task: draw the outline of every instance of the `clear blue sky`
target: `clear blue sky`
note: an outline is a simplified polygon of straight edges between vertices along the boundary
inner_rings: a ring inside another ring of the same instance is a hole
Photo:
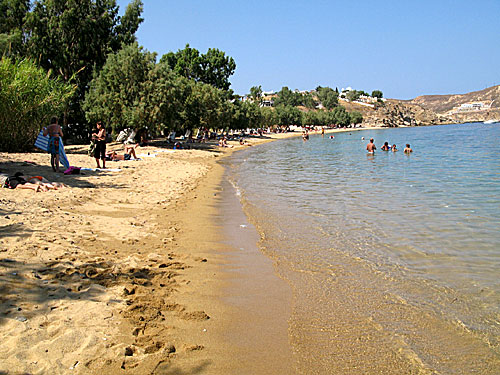
[[[369,92],[379,88],[387,98],[409,99],[424,94],[456,94],[479,90],[500,83],[500,0],[385,0],[380,1],[350,0],[277,0],[273,1],[251,0],[144,0],[143,22],[137,33],[139,43],[151,52],[157,52],[160,57],[167,52],[183,49],[187,43],[204,54],[209,48],[217,48],[234,58],[237,66],[235,73],[230,79],[232,89],[238,94],[247,94],[252,86],[261,85],[264,91],[279,90],[285,85],[291,89],[310,90],[320,85],[340,88],[349,86]],[[117,0],[122,14],[130,0]]]

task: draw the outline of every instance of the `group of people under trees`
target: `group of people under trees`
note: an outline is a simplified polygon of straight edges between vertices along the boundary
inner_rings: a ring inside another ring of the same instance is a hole
[[[398,151],[396,144],[391,145],[386,141],[385,141],[383,146],[381,146],[381,150],[384,151],[391,151],[395,152]],[[373,153],[376,149],[373,138],[372,137],[366,147],[366,149],[368,153]],[[407,143],[405,149],[404,148],[404,153],[409,154],[413,152],[411,148],[410,144]]]

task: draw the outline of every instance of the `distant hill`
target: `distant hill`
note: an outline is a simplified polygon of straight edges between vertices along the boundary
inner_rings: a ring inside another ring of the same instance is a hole
[[[471,103],[482,103],[486,106],[491,106],[491,108],[500,108],[500,85],[464,94],[444,95],[423,95],[409,101],[414,104],[418,104],[439,114],[446,114],[464,104]]]
[[[500,85],[496,85],[485,89],[464,94],[444,95],[424,95],[406,102],[419,105],[426,109],[434,112],[439,115],[450,117],[455,122],[478,121],[483,121],[493,119],[500,119]]]
[[[389,127],[412,126],[419,126],[473,122],[482,122],[488,120],[495,120],[500,121],[500,84],[483,90],[462,94],[438,95],[423,95],[411,100],[388,99],[382,103],[370,104],[340,100],[338,104],[342,106],[349,112],[357,111],[363,114],[363,126],[369,127],[378,126]],[[300,109],[304,111],[310,111],[305,108]]]

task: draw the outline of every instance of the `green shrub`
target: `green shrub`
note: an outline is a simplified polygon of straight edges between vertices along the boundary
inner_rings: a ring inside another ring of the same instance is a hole
[[[30,60],[14,60],[4,57],[0,61],[0,151],[19,152],[30,150],[33,146],[40,129],[48,124],[51,116],[60,116],[64,109],[67,102],[74,92],[74,88],[70,85],[64,83],[57,79],[52,79],[51,75]]]

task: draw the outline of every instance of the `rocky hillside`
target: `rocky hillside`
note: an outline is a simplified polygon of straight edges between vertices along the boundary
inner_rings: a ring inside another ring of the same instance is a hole
[[[410,101],[410,103],[418,104],[437,113],[443,114],[451,111],[455,108],[459,108],[462,104],[473,103],[483,103],[489,106],[490,104],[492,109],[500,108],[500,85],[465,94],[447,95],[426,95],[420,96]]]
[[[363,111],[363,126],[385,126],[389,127],[412,126],[435,125],[449,123],[454,123],[453,119],[446,116],[440,115],[417,104],[392,99],[386,101],[385,104],[375,109],[371,109],[370,111]]]
[[[440,115],[446,116],[450,118],[455,122],[483,121],[494,119],[500,119],[500,84],[486,89],[465,94],[449,95],[426,95],[420,96],[412,100],[408,101],[408,103],[419,105]]]
[[[411,100],[401,100],[391,99],[386,101],[384,105],[377,108],[371,108],[353,103],[342,103],[348,111],[356,110],[362,112],[364,119],[363,126],[385,126],[390,127],[431,125],[451,123],[478,122],[489,120],[500,120],[500,84],[483,90],[457,95],[424,95]]]

